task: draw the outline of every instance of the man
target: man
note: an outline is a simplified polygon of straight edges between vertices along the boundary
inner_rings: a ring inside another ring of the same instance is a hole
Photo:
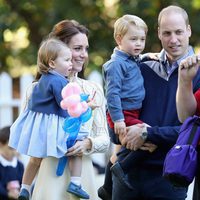
[[[113,174],[113,200],[122,200],[120,199],[130,200],[185,200],[187,193],[187,188],[175,188],[166,180],[162,176],[163,164],[166,154],[175,142],[178,136],[178,132],[180,125],[177,115],[175,97],[176,99],[176,94],[178,75],[178,66],[183,59],[194,54],[194,52],[191,46],[189,46],[189,39],[191,35],[191,27],[190,27],[187,13],[181,8],[177,6],[168,6],[161,11],[158,18],[158,36],[164,49],[160,52],[158,61],[152,60],[141,64],[141,69],[144,79],[144,83],[146,94],[141,112],[140,119],[151,127],[134,125],[127,129],[127,133],[122,140],[122,144],[126,146],[126,148],[133,150],[137,150],[143,146],[144,142],[150,142],[156,145],[157,149],[146,159],[129,173],[129,179],[134,190],[130,190],[122,186]],[[193,87],[195,92],[200,86],[200,76],[194,78]],[[123,148],[118,157],[120,161],[123,157]]]

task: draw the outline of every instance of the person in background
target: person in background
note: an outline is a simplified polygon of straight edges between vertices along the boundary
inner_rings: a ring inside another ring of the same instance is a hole
[[[200,59],[200,55],[194,55],[192,56],[187,58],[181,62],[179,68],[178,85],[176,98],[176,102],[178,115],[180,121],[183,122],[186,118],[195,114],[199,116],[200,116],[200,90],[199,88],[196,92],[193,90],[193,86],[195,83],[195,79],[196,75],[199,75]],[[200,171],[198,170],[197,169],[197,174],[195,180],[194,190],[193,195],[193,200],[199,200],[200,196]],[[198,145],[198,153],[200,152],[200,148]],[[198,166],[200,166],[200,163],[198,159]]]
[[[22,178],[24,170],[24,165],[18,160],[17,153],[14,149],[9,147],[8,144],[10,133],[10,126],[7,126],[0,129],[0,199],[2,200],[6,200],[17,199],[19,194],[20,189],[20,185],[22,181]]]
[[[103,65],[103,75],[105,84],[107,104],[108,109],[107,112],[108,129],[112,142],[116,144],[120,144],[120,139],[126,132],[126,127],[135,124],[142,124],[143,122],[138,119],[140,111],[145,94],[145,90],[143,84],[143,79],[138,64],[141,60],[141,54],[145,47],[146,36],[148,29],[146,23],[140,18],[134,15],[125,15],[116,20],[114,27],[114,38],[118,46],[115,48],[110,60]],[[113,155],[111,159],[113,163],[110,160],[107,166],[105,181],[103,186],[99,188],[98,195],[103,199],[111,199],[112,183],[110,172],[110,169],[124,186],[132,189],[127,176],[128,172],[145,156],[149,153],[141,150],[135,152],[133,151],[127,150],[127,155],[120,161],[116,163]],[[119,151],[120,145],[115,148],[116,153]]]
[[[127,149],[136,150],[142,147],[145,143],[145,141],[149,141],[157,146],[156,150],[153,152],[146,158],[128,174],[130,182],[134,190],[129,190],[120,183],[113,173],[113,193],[112,200],[119,200],[123,199],[130,200],[142,200],[146,199],[151,200],[184,200],[187,195],[187,188],[174,188],[172,184],[162,176],[163,170],[163,165],[166,154],[175,143],[178,137],[178,133],[181,125],[177,115],[176,104],[176,95],[178,76],[178,68],[181,61],[186,58],[194,54],[194,50],[189,44],[189,39],[191,36],[191,29],[186,11],[182,7],[171,5],[162,9],[158,17],[158,36],[161,42],[163,48],[159,55],[159,60],[146,61],[140,64],[140,69],[144,78],[145,98],[143,102],[140,114],[140,120],[151,126],[140,127],[139,125],[133,125],[127,128],[127,132],[121,142]],[[200,75],[198,74],[195,78],[193,84],[193,90],[196,91],[200,86]],[[124,149],[121,149],[120,153],[118,153],[118,160],[123,159],[124,155]],[[144,139],[143,135],[147,135]]]
[[[108,151],[110,143],[107,128],[105,113],[105,101],[102,88],[96,83],[78,77],[78,73],[82,72],[88,60],[88,50],[89,46],[88,41],[88,29],[74,20],[64,20],[57,23],[48,37],[56,37],[68,45],[72,53],[72,70],[70,80],[79,84],[83,93],[91,95],[88,97],[92,98],[96,108],[92,111],[92,116],[89,121],[84,124],[89,133],[88,137],[83,140],[77,142],[72,148],[68,149],[66,156],[82,156],[82,169],[81,182],[83,187],[88,193],[90,197],[90,200],[98,199],[97,194],[97,190],[94,171],[90,154],[95,153],[103,153]],[[62,200],[69,200],[78,199],[74,196],[65,192],[65,185],[70,182],[69,169],[66,167],[62,176],[56,177],[56,170],[58,162],[58,158],[49,157],[42,160],[38,175],[36,180],[32,198],[32,200],[45,200],[43,199],[53,200],[57,199]],[[30,95],[32,87],[27,91]],[[37,86],[37,82],[33,84]],[[29,94],[27,100],[29,99]]]

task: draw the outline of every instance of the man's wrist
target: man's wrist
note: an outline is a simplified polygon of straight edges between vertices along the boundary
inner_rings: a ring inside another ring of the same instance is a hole
[[[141,137],[145,142],[148,136],[147,127],[146,126],[142,129]]]

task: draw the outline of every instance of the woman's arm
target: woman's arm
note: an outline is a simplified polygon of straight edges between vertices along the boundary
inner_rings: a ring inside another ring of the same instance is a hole
[[[92,97],[94,92],[96,93],[93,100],[96,104],[96,108],[92,111],[92,118],[83,126],[87,127],[87,128],[89,132],[89,136],[82,141],[77,141],[75,145],[72,148],[68,149],[68,151],[67,156],[76,155],[89,154],[96,153],[96,152],[101,153],[105,152],[109,149],[110,143],[110,139],[108,135],[106,118],[105,107],[105,100],[102,88],[98,85],[92,82],[83,80],[82,84],[84,89],[84,93],[90,94],[91,98]]]
[[[177,90],[176,99],[177,111],[179,119],[182,122],[189,116],[193,115],[196,112],[197,104],[196,100],[193,94],[193,88],[192,81],[196,74],[199,68],[200,58],[198,55],[194,55],[194,56],[189,57],[181,62],[180,66],[179,67],[178,86]]]
[[[96,96],[95,94],[94,101],[96,102],[97,106],[97,108],[93,110],[93,121],[91,125],[91,130],[90,134],[88,138],[91,142],[92,146],[92,148],[86,152],[86,154],[97,153],[95,152],[101,153],[105,152],[109,149],[110,143],[110,139],[108,134],[106,118],[106,114],[105,107],[106,109],[105,103],[105,99],[102,87],[101,87],[97,84],[90,82],[90,84],[92,84],[95,91],[96,91]]]

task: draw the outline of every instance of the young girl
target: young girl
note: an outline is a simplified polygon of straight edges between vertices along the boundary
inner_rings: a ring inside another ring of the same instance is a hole
[[[31,156],[30,160],[26,169],[23,177],[21,190],[18,200],[29,200],[30,192],[30,187],[35,176],[40,166],[42,158],[51,156],[54,157],[59,158],[65,155],[67,151],[66,142],[67,136],[62,127],[64,119],[69,116],[67,112],[60,107],[60,103],[62,99],[61,92],[62,89],[68,82],[67,78],[71,72],[72,68],[72,61],[71,63],[72,55],[70,50],[66,45],[66,44],[54,38],[44,40],[38,52],[38,58],[37,62],[38,66],[38,70],[41,76],[38,82],[34,88],[26,109],[23,111],[11,127],[11,133],[9,145],[17,150],[19,153]],[[90,196],[82,189],[80,184],[81,166],[81,157],[77,156],[69,159],[69,165],[72,177],[69,185],[67,191],[76,195],[87,200]]]
[[[11,127],[7,126],[1,129],[0,130],[0,199],[4,200],[17,199],[17,198],[19,194],[20,185],[21,183],[24,170],[24,166],[23,165],[18,159],[16,153],[16,151],[8,146],[8,144],[10,133],[10,128]]]

